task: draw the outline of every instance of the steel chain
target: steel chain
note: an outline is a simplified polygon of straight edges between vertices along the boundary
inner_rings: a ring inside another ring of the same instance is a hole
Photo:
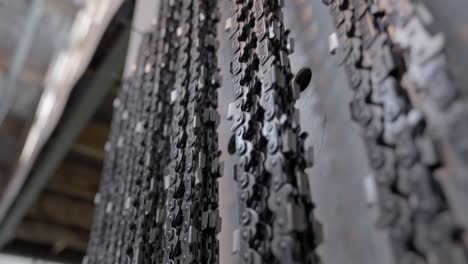
[[[400,263],[467,263],[466,250],[461,240],[463,230],[456,226],[445,196],[435,176],[435,171],[443,166],[430,136],[425,128],[425,117],[413,103],[405,90],[404,72],[401,66],[405,59],[394,44],[392,37],[387,31],[389,20],[398,19],[395,23],[396,36],[402,48],[423,44],[418,40],[405,36],[400,27],[408,23],[411,19],[404,19],[393,13],[394,8],[410,16],[413,4],[408,0],[395,1],[373,1],[381,3],[381,7],[371,1],[355,0],[323,0],[325,4],[330,5],[332,15],[335,21],[336,31],[332,37],[338,40],[337,58],[344,66],[355,95],[350,105],[352,118],[362,126],[365,142],[371,165],[374,170],[381,213],[379,225],[389,230],[396,260]],[[427,77],[426,82],[441,81],[446,85],[443,68],[434,67],[438,80],[430,80],[435,76],[422,75],[418,72],[436,62],[429,59],[440,51],[439,42],[426,42],[426,49],[410,61],[408,76],[421,86],[427,85],[416,78]],[[443,98],[433,98],[443,108],[450,100],[452,92],[450,88],[443,92]],[[421,27],[413,27],[411,33],[415,37],[427,36],[427,31],[422,31]],[[410,48],[410,53],[418,50]]]
[[[220,175],[219,170],[219,155],[216,128],[219,122],[217,115],[217,94],[216,90],[219,86],[218,71],[216,64],[216,51],[217,47],[216,34],[217,10],[215,1],[184,0],[181,13],[181,24],[177,31],[180,38],[179,61],[175,86],[176,90],[172,95],[174,102],[174,113],[171,141],[171,157],[170,172],[165,181],[167,192],[166,205],[167,209],[165,231],[164,263],[218,263],[218,243],[216,237],[220,227],[220,220],[218,212],[218,196],[217,179]]]
[[[134,75],[126,82],[117,100],[114,101],[115,110],[110,140],[106,147],[107,154],[100,193],[97,197],[96,217],[90,244],[84,263],[162,263],[162,234],[164,210],[163,174],[168,154],[168,124],[171,116],[168,98],[174,77],[175,53],[179,45],[175,38],[179,7],[170,1],[164,1],[162,8],[168,12],[161,14],[157,29],[153,32],[145,34]]]
[[[113,185],[114,177],[114,169],[116,166],[116,157],[119,151],[116,147],[118,142],[118,134],[122,129],[124,121],[122,117],[128,95],[128,87],[130,84],[130,80],[124,80],[118,97],[113,101],[114,113],[114,117],[111,126],[110,136],[105,148],[107,156],[103,166],[103,171],[99,191],[95,197],[95,211],[94,215],[95,223],[92,227],[91,231],[90,240],[88,243],[87,255],[84,259],[84,263],[96,263],[99,251],[103,251],[105,250],[102,246],[104,241],[107,219],[105,216],[106,212],[105,207],[106,201],[110,200],[109,195],[112,193],[110,189]]]
[[[236,151],[239,159],[235,168],[235,178],[238,183],[240,206],[240,228],[235,233],[235,248],[240,263],[320,263],[314,250],[321,239],[321,227],[314,217],[307,176],[303,169],[312,165],[312,150],[304,150],[305,134],[300,134],[299,113],[294,107],[295,100],[299,98],[299,87],[293,81],[288,55],[293,52],[293,42],[283,24],[282,1],[270,0],[255,0],[251,1],[233,1],[233,16],[228,19],[226,27],[230,32],[235,54],[231,66],[231,72],[237,85],[235,92],[236,102],[230,105],[228,117],[234,120],[233,128]]]

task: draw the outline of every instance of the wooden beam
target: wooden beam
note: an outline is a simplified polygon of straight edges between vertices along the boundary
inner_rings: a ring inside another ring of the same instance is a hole
[[[86,85],[78,96],[79,103],[70,105],[63,114],[60,129],[56,130],[55,136],[50,138],[46,145],[41,150],[41,158],[37,160],[31,158],[32,162],[36,161],[32,170],[28,168],[19,171],[16,184],[5,192],[4,199],[0,200],[0,247],[4,245],[13,237],[16,226],[26,214],[31,205],[34,203],[41,192],[46,186],[50,178],[54,173],[76,139],[83,126],[89,121],[108,91],[112,90],[113,78],[116,77],[113,72],[119,72],[123,65],[127,48],[129,32],[125,29],[116,31],[119,35],[111,49],[106,51],[107,55],[101,65],[96,76],[90,83]],[[123,7],[119,9],[118,14],[125,12],[130,12],[133,1],[123,3]],[[27,175],[30,170],[31,174]]]
[[[19,136],[25,133],[25,128],[26,122],[23,120],[14,117],[10,115],[7,115],[2,123],[1,122],[0,129],[0,135],[13,135],[16,137],[21,137]]]
[[[85,252],[89,236],[88,232],[72,229],[57,225],[36,221],[29,219],[24,219],[18,226],[16,233],[16,238],[23,240],[43,244],[51,244],[55,249],[59,247],[63,249],[67,248],[83,252]]]
[[[47,11],[51,12],[52,13],[57,13],[67,17],[74,17],[77,12],[82,5],[83,4],[77,4],[81,1],[75,1],[65,0],[67,1],[61,0],[48,0],[46,1],[47,5]]]
[[[0,146],[3,146],[0,150],[0,162],[6,164],[10,167],[14,166],[19,156],[23,143],[24,137],[27,131],[25,121],[14,117],[8,114],[3,121],[0,126]]]
[[[106,124],[110,124],[112,119],[113,109],[113,102],[117,95],[116,88],[113,88],[106,97],[101,105],[98,110],[93,117],[93,119],[97,122],[105,123]],[[115,86],[120,88],[120,83],[119,83]]]
[[[61,225],[79,228],[86,230],[89,230],[92,224],[94,208],[93,203],[79,200],[72,199],[66,196],[48,192],[44,192],[39,198],[29,211],[28,216],[30,218]]]
[[[81,145],[93,148],[93,149],[103,151],[106,142],[109,134],[110,129],[109,124],[107,124],[93,120],[91,120],[81,131],[76,142],[77,145]]]
[[[4,164],[8,165],[8,167],[12,167],[16,165],[17,160],[20,154],[21,148],[21,147],[18,143],[18,139],[10,135],[8,136],[0,136],[0,162]]]
[[[35,260],[41,259],[42,260],[52,261],[54,263],[81,264],[84,256],[84,252],[67,248],[64,250],[57,253],[52,248],[49,244],[41,244],[20,239],[15,239],[5,245],[2,249],[2,253],[9,254],[15,256],[20,256],[29,257]]]
[[[66,158],[54,175],[52,177],[46,188],[57,193],[62,193],[74,197],[89,201],[93,201],[99,187],[100,177],[100,170],[94,166],[90,166],[85,163],[79,162]]]
[[[100,162],[104,161],[105,155],[105,151],[102,149],[98,149],[91,147],[87,145],[79,144],[75,143],[72,147],[70,151],[75,154],[77,154],[81,156],[83,156],[92,160],[98,161]]]

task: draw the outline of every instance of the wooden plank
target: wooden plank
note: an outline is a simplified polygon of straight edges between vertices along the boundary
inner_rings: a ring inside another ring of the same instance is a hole
[[[105,155],[105,151],[102,149],[96,149],[96,148],[81,144],[74,144],[72,147],[71,152],[81,155],[93,160],[102,162],[103,160],[104,162]]]
[[[16,238],[23,240],[43,244],[50,244],[55,248],[59,248],[63,249],[67,248],[83,252],[85,252],[89,235],[89,233],[85,231],[72,229],[57,225],[36,221],[29,219],[24,219],[18,226],[16,233]]]
[[[28,216],[33,219],[40,219],[41,221],[53,223],[72,227],[81,228],[85,230],[89,230],[92,224],[92,222],[94,207],[93,203],[89,202],[71,199],[71,198],[57,194],[48,192],[43,192],[39,198],[29,211]]]
[[[56,107],[52,113],[52,122],[38,130],[40,139],[36,147],[32,149],[32,155],[30,159],[26,159],[22,168],[14,173],[15,181],[12,188],[7,188],[3,197],[0,201],[0,248],[14,235],[15,228],[46,186],[50,178],[57,169],[81,130],[89,120],[106,94],[112,87],[112,77],[118,77],[113,73],[121,71],[128,45],[129,28],[123,28],[117,23],[110,23],[104,40],[112,39],[115,45],[107,50],[100,50],[96,53],[107,53],[101,63],[95,78],[91,80],[84,80],[77,82],[79,93],[73,93],[76,103],[67,105],[66,111],[62,114],[62,107]],[[115,0],[110,2],[108,11],[102,25],[109,24],[107,19],[113,17],[116,12],[116,16],[129,16],[133,11],[133,1],[125,1]],[[55,130],[56,120],[61,115],[60,121],[64,124],[59,128]],[[80,75],[72,76],[72,82],[76,82],[74,78]],[[53,129],[55,135],[50,137]],[[66,82],[63,86],[68,86]],[[48,139],[47,144],[44,143]]]
[[[39,259],[53,262],[55,264],[61,263],[74,264],[82,264],[82,260],[84,256],[84,251],[74,250],[69,248],[59,251],[53,249],[50,244],[41,243],[33,242],[17,238],[11,241],[6,244],[2,249],[2,253],[11,255],[16,256],[23,256],[32,258],[35,260]],[[39,263],[30,261],[26,264],[39,264]],[[7,263],[1,263],[4,264],[12,264],[9,262]],[[41,262],[40,264],[46,264]]]
[[[75,144],[79,145],[83,145],[94,149],[103,151],[106,142],[109,134],[110,129],[109,124],[104,123],[91,120],[81,131]]]
[[[120,82],[118,82],[106,97],[93,117],[93,118],[96,122],[100,122],[106,124],[110,124],[112,120],[113,110],[113,104],[114,100],[117,96],[121,85]]]
[[[100,168],[92,166],[66,158],[64,162],[60,166],[56,173],[53,175],[48,184],[47,189],[53,190],[54,192],[67,194],[67,195],[90,201],[93,201],[99,187],[100,177]]]
[[[0,123],[0,146],[3,146],[0,150],[0,161],[9,165],[13,165],[18,157],[23,143],[23,138],[27,130],[25,126],[26,122],[20,119],[14,117],[10,115],[7,115],[2,123]]]
[[[26,123],[25,121],[14,117],[10,115],[7,115],[2,123],[1,122],[0,129],[0,135],[12,135],[16,137],[19,137],[24,134],[25,127]]]

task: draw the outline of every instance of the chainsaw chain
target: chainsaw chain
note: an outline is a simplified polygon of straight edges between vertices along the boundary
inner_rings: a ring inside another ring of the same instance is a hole
[[[402,50],[407,70],[403,78],[403,87],[408,93],[415,105],[426,113],[426,121],[433,130],[439,130],[438,141],[439,147],[438,152],[449,158],[445,160],[439,156],[446,170],[437,176],[448,178],[443,174],[450,174],[452,184],[442,183],[442,187],[446,190],[447,200],[458,222],[464,229],[468,228],[468,218],[466,202],[467,196],[464,189],[457,186],[467,180],[468,148],[466,143],[468,111],[466,96],[455,84],[450,75],[449,62],[446,52],[449,47],[443,32],[434,31],[436,21],[425,3],[420,0],[405,1],[381,0],[375,3],[384,12],[389,24],[385,26],[392,26],[393,33],[389,34],[395,46]]]
[[[86,263],[112,263],[119,262],[123,255],[121,249],[126,247],[123,241],[126,241],[122,237],[125,226],[129,220],[123,207],[124,198],[129,192],[129,183],[133,178],[129,172],[133,166],[133,159],[130,159],[133,149],[131,145],[133,141],[133,132],[135,125],[135,117],[137,114],[137,98],[139,90],[138,82],[139,84],[138,74],[130,77],[127,81],[128,85],[124,87],[121,93],[124,94],[125,101],[121,102],[115,102],[116,106],[122,107],[121,116],[114,116],[114,120],[122,120],[120,130],[116,132],[117,136],[113,145],[111,140],[106,148],[109,157],[115,157],[116,161],[108,166],[114,166],[112,171],[108,171],[104,170],[104,173],[112,173],[111,177],[112,181],[107,184],[106,193],[100,193],[99,203],[102,203],[102,209],[104,213],[103,225],[99,239],[99,246],[95,256],[89,256],[85,259]],[[149,39],[149,35],[145,35],[139,57],[140,64],[144,60],[143,51],[147,47]],[[118,162],[123,160],[129,162]],[[103,178],[108,177],[104,175]]]
[[[144,247],[144,263],[162,263],[163,257],[163,232],[165,210],[164,172],[169,160],[169,134],[172,115],[172,109],[170,106],[170,93],[175,77],[175,68],[179,43],[176,39],[176,31],[179,17],[180,1],[169,2],[161,1],[161,17],[159,27],[156,32],[160,40],[155,43],[156,54],[151,54],[156,57],[155,64],[149,65],[150,73],[152,68],[156,68],[154,75],[151,75],[151,82],[155,82],[154,86],[149,87],[146,97],[151,98],[155,98],[158,100],[151,100],[147,113],[157,113],[153,118],[149,117],[149,130],[154,132],[148,135],[148,141],[151,142],[152,152],[148,158],[154,166],[151,171],[152,177],[146,179],[146,192],[142,199],[145,204],[143,209],[144,215],[141,226],[142,231],[139,236]]]
[[[169,127],[171,116],[171,108],[169,104],[169,95],[173,85],[178,44],[175,31],[177,26],[180,6],[176,5],[175,1],[161,1],[163,11],[154,32],[144,34],[134,72],[119,93],[119,98],[114,101],[114,114],[109,142],[106,146],[107,155],[104,167],[100,193],[97,197],[96,215],[88,251],[83,263],[162,263],[163,223],[165,211],[165,199],[163,177],[169,154]]]
[[[414,82],[420,89],[424,89],[441,109],[448,107],[453,99],[454,91],[448,80],[444,67],[439,39],[428,32],[417,18],[412,1],[407,0],[389,1],[340,0],[322,0],[329,6],[336,25],[336,32],[330,36],[331,50],[337,48],[338,61],[343,64],[354,93],[350,108],[352,117],[362,128],[366,148],[374,173],[381,214],[378,223],[380,227],[388,229],[396,261],[400,263],[467,263],[467,251],[462,241],[464,232],[455,222],[444,191],[435,175],[444,166],[433,140],[427,129],[427,119],[413,101],[411,95],[407,89],[408,81]]]
[[[124,135],[124,144],[128,145],[128,149],[124,152],[122,173],[125,175],[125,190],[123,196],[121,194],[117,200],[116,209],[120,209],[120,213],[114,219],[115,233],[119,239],[114,240],[116,252],[109,250],[106,259],[112,261],[115,254],[115,261],[119,263],[129,263],[133,261],[133,258],[139,258],[134,254],[133,247],[135,243],[135,239],[137,226],[137,220],[140,213],[138,204],[140,195],[143,176],[139,164],[144,148],[144,131],[142,123],[143,107],[142,103],[144,90],[145,66],[148,61],[150,52],[150,44],[154,34],[145,34],[142,47],[142,53],[136,68],[134,83],[130,93],[130,98],[128,107],[129,111],[129,126]],[[120,221],[120,225],[116,224]]]
[[[198,115],[205,125],[202,134],[204,138],[203,147],[205,151],[205,161],[198,159],[202,171],[207,177],[199,177],[204,191],[201,196],[202,208],[202,219],[201,227],[202,233],[201,248],[205,255],[202,256],[203,263],[219,263],[219,243],[217,236],[221,228],[221,219],[219,215],[219,192],[218,179],[221,175],[223,168],[223,163],[219,161],[221,153],[219,150],[217,128],[220,122],[218,110],[218,90],[221,85],[221,76],[217,61],[217,52],[219,45],[217,38],[217,26],[221,15],[220,14],[216,0],[204,1],[197,0],[202,3],[203,10],[200,14],[200,21],[205,24],[201,27],[205,32],[199,36],[200,42],[200,58],[202,63],[199,67],[199,90],[203,90],[201,101],[202,105],[198,108]]]
[[[113,182],[117,180],[114,176],[115,169],[117,166],[117,157],[119,154],[119,149],[112,146],[117,146],[119,136],[119,132],[123,129],[125,120],[122,117],[125,110],[126,101],[128,96],[128,91],[131,80],[128,79],[123,81],[122,87],[118,97],[113,101],[114,113],[114,117],[111,125],[111,129],[108,142],[107,142],[105,147],[106,153],[106,159],[103,166],[103,171],[100,185],[100,189],[95,198],[95,204],[94,223],[91,230],[90,241],[89,239],[88,246],[87,255],[84,259],[84,263],[96,263],[100,254],[97,252],[105,252],[104,242],[107,235],[105,232],[108,222],[108,218],[105,217],[106,213],[106,201],[108,201],[112,198],[109,197],[112,193],[111,189],[114,188]]]
[[[294,104],[300,93],[299,86],[294,84],[288,57],[293,51],[293,42],[283,24],[282,1],[272,0],[252,0],[244,1],[234,0],[232,7],[232,17],[226,21],[226,28],[230,33],[234,54],[230,71],[234,75],[236,102],[229,105],[228,119],[233,120],[231,147],[231,152],[237,152],[238,160],[234,170],[239,192],[239,222],[241,226],[234,234],[234,242],[235,252],[239,263],[319,263],[315,250],[321,239],[321,227],[314,217],[307,176],[303,169],[312,165],[312,149],[304,150],[305,133],[300,134],[299,113]]]
[[[176,97],[173,107],[172,129],[170,138],[171,148],[169,169],[169,175],[165,176],[166,202],[165,233],[163,264],[168,264],[177,263],[175,257],[180,254],[179,235],[178,228],[180,231],[181,217],[181,207],[183,192],[183,186],[181,182],[183,178],[183,166],[185,155],[184,151],[186,135],[185,132],[187,99],[186,84],[188,84],[188,69],[186,69],[189,64],[189,56],[190,40],[186,34],[190,31],[190,21],[192,4],[191,0],[183,0],[180,23],[177,34],[180,40],[180,44],[178,57],[179,61],[176,72],[175,92],[172,92],[171,97]],[[181,34],[184,30],[184,35]]]
[[[177,30],[181,45],[179,51],[177,75],[175,86],[175,90],[170,96],[174,100],[170,158],[169,173],[165,180],[167,195],[166,199],[165,238],[163,263],[218,263],[218,256],[219,246],[216,236],[220,228],[220,219],[218,211],[218,190],[217,179],[220,175],[218,143],[216,129],[219,122],[217,111],[217,89],[219,85],[219,71],[216,65],[216,52],[217,48],[216,33],[216,25],[218,18],[216,1],[182,0],[181,23]]]

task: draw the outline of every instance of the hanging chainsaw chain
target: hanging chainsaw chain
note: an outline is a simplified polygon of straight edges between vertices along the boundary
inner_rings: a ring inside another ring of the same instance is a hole
[[[83,263],[96,263],[103,260],[104,254],[97,252],[105,252],[105,238],[108,234],[105,233],[109,220],[106,216],[106,207],[107,201],[111,200],[110,196],[115,187],[113,183],[117,180],[114,174],[117,162],[117,157],[119,154],[119,148],[112,149],[112,146],[117,146],[120,131],[123,131],[125,121],[122,117],[125,110],[125,107],[128,96],[128,90],[131,82],[129,79],[123,81],[122,87],[118,97],[113,101],[114,113],[109,140],[106,144],[105,149],[107,154],[103,167],[103,171],[101,180],[99,193],[95,196],[95,202],[96,206],[94,216],[94,223],[91,230],[90,239],[88,243],[87,255],[84,259]]]
[[[220,228],[220,220],[218,210],[218,190],[217,179],[220,175],[218,143],[216,129],[219,122],[217,111],[217,89],[219,85],[219,72],[216,65],[216,24],[218,20],[216,1],[182,0],[181,23],[177,30],[181,45],[179,50],[177,76],[175,84],[175,90],[171,96],[173,100],[173,117],[171,143],[171,162],[169,166],[169,172],[165,179],[165,187],[167,191],[166,207],[165,240],[163,263],[218,263],[218,244],[216,236]]]
[[[139,52],[137,65],[132,76],[127,80],[114,103],[114,114],[110,138],[106,146],[106,158],[100,192],[96,197],[96,215],[88,251],[83,263],[162,263],[162,232],[165,201],[163,183],[163,175],[169,155],[168,131],[171,115],[169,96],[175,74],[174,69],[177,59],[175,55],[178,47],[178,42],[175,35],[180,6],[175,6],[174,1],[162,1],[162,10],[158,25],[154,32],[145,34]]]
[[[141,225],[142,231],[140,237],[143,241],[145,257],[144,256],[145,263],[162,263],[163,255],[164,230],[165,204],[164,175],[166,167],[169,162],[170,136],[170,127],[172,120],[172,109],[170,105],[170,92],[173,88],[179,43],[176,34],[176,29],[179,24],[181,1],[162,1],[161,6],[159,28],[155,33],[159,36],[159,40],[155,45],[156,54],[154,54],[156,63],[149,66],[150,73],[152,68],[156,68],[151,80],[154,84],[145,97],[154,99],[155,95],[158,100],[152,100],[148,112],[157,114],[153,117],[149,114],[149,126],[154,133],[148,135],[148,141],[152,142],[153,154],[149,158],[155,166],[152,172],[154,176],[147,180],[147,193],[142,198],[146,203],[144,209],[144,217]]]
[[[283,24],[282,1],[272,0],[257,0],[241,1],[237,0],[232,2],[232,17],[226,21],[226,29],[230,31],[234,55],[231,65],[231,73],[234,74],[236,102],[229,105],[228,119],[233,119],[233,138],[238,158],[238,162],[234,169],[239,191],[239,221],[241,226],[234,234],[234,247],[239,263],[319,263],[315,250],[321,239],[321,227],[314,217],[307,176],[303,169],[312,165],[312,149],[304,150],[305,133],[300,134],[299,113],[294,107],[295,100],[299,98],[300,88],[293,81],[288,55],[293,52],[293,42]]]
[[[325,4],[330,5],[332,15],[335,21],[336,31],[330,38],[331,42],[336,42],[338,59],[344,67],[355,95],[350,105],[352,117],[362,127],[364,139],[371,165],[375,173],[381,214],[378,225],[388,229],[396,260],[400,263],[467,263],[467,251],[462,241],[463,230],[456,226],[445,195],[435,175],[443,166],[433,141],[426,128],[426,121],[422,112],[416,107],[405,89],[405,78],[410,78],[419,85],[428,89],[433,85],[444,92],[431,95],[436,103],[443,108],[453,100],[453,89],[449,85],[446,73],[439,61],[441,48],[437,36],[433,38],[423,27],[414,27],[416,18],[411,1],[405,0],[389,1],[338,0],[322,0]],[[406,74],[404,64],[406,59],[391,38],[396,37],[399,48],[409,49],[410,58]],[[397,27],[388,27],[391,20]],[[429,69],[434,71],[427,75]]]
[[[96,196],[96,217],[87,254],[83,261],[85,263],[114,263],[114,260],[119,261],[121,251],[122,241],[119,237],[121,226],[124,222],[122,214],[122,205],[125,192],[125,183],[129,178],[126,173],[131,167],[130,163],[118,161],[123,160],[128,160],[133,134],[128,131],[132,130],[132,117],[136,115],[135,101],[137,95],[135,85],[138,81],[136,75],[126,80],[118,98],[114,100],[114,108],[115,112],[110,139],[106,146],[107,157],[104,165],[101,189]],[[149,35],[145,35],[142,47],[148,44]],[[143,60],[142,52],[139,53],[139,61]]]

